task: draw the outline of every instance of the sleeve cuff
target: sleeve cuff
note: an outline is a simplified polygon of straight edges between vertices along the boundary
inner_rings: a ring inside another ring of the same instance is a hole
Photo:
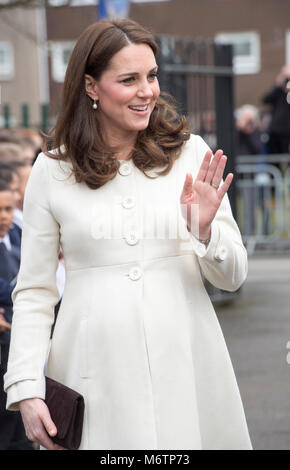
[[[45,376],[41,379],[35,380],[25,380],[17,382],[7,388],[7,398],[6,409],[12,411],[19,410],[19,401],[26,399],[33,398],[38,398],[45,399]]]
[[[193,249],[197,256],[201,258],[206,257],[214,257],[219,239],[219,229],[218,225],[215,220],[214,222],[213,220],[211,227],[211,236],[210,241],[207,247],[202,243],[190,232],[189,233],[191,242]]]

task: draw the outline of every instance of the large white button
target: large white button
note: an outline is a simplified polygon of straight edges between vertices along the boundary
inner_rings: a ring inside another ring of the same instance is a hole
[[[142,271],[140,267],[137,266],[130,269],[129,276],[131,280],[139,280],[142,275]]]
[[[123,176],[127,176],[127,175],[131,174],[132,170],[131,166],[130,164],[125,162],[121,164],[118,170],[119,174]]]
[[[134,207],[135,203],[134,198],[132,197],[127,197],[125,198],[124,198],[122,202],[122,206],[127,209],[131,209],[130,208]]]
[[[224,261],[226,259],[228,251],[226,247],[224,246],[222,246],[218,248],[215,254],[215,259],[219,261]]]
[[[138,243],[139,239],[137,233],[133,231],[131,231],[126,233],[125,238],[126,242],[130,245],[136,245]]]

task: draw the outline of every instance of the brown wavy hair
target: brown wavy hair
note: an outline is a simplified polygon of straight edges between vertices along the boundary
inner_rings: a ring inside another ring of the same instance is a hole
[[[109,68],[112,57],[129,43],[149,45],[156,57],[158,53],[158,47],[151,33],[132,19],[114,20],[104,20],[94,23],[85,29],[79,38],[74,48],[67,69],[63,89],[61,110],[56,123],[49,134],[45,134],[45,141],[42,149],[49,157],[60,160],[69,160],[72,164],[72,171],[77,182],[85,182],[90,189],[97,189],[116,176],[120,163],[115,155],[116,149],[109,146],[103,139],[98,114],[92,107],[92,100],[87,94],[85,88],[85,74],[89,74],[96,80],[100,79],[103,72]],[[175,161],[180,155],[183,143],[190,138],[185,117],[178,115],[173,98],[166,94],[161,93],[151,114],[148,126],[145,130],[139,131],[132,154],[132,159],[135,165],[149,178],[155,178],[148,175],[145,171],[161,166],[166,168],[161,171],[155,173],[159,176],[169,173]],[[57,153],[51,153],[51,149],[57,149]]]

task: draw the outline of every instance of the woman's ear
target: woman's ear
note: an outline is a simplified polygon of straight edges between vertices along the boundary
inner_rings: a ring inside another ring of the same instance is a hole
[[[94,100],[98,100],[98,89],[96,81],[93,77],[87,74],[85,74],[85,87],[87,95]]]

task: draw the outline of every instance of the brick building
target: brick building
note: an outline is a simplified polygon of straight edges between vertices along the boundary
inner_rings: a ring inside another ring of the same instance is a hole
[[[248,103],[259,106],[261,95],[271,87],[278,72],[283,64],[290,63],[290,0],[213,0],[131,0],[130,17],[149,28],[156,34],[161,34],[198,39],[210,39],[234,44],[235,57],[234,66],[236,76],[235,89],[235,101],[237,106]],[[15,43],[10,27],[1,25],[0,42],[0,59],[12,62],[7,45],[10,41],[18,55],[14,77],[0,77],[2,88],[2,99],[4,90],[13,106],[28,95],[21,91],[21,96],[16,92],[12,93],[12,89],[21,90],[30,86],[44,91],[29,95],[29,102],[35,108],[46,99],[50,101],[52,116],[57,112],[62,84],[67,62],[74,44],[81,32],[98,18],[98,0],[73,0],[73,7],[61,7],[62,0],[51,0],[58,8],[46,8],[46,21],[47,47],[42,55],[38,55],[38,61],[31,63],[31,56],[36,57],[35,51],[26,53],[23,48],[26,41]],[[26,25],[20,20],[26,16],[12,11],[9,16],[14,15],[14,26],[19,21],[22,28]],[[49,66],[48,77],[44,77],[46,68],[43,64],[46,56]],[[43,16],[41,16],[41,26],[33,26],[44,34]],[[43,77],[35,84],[35,77],[39,75],[42,70]],[[23,67],[22,63],[24,58],[27,66]],[[27,26],[31,31],[31,26]]]

